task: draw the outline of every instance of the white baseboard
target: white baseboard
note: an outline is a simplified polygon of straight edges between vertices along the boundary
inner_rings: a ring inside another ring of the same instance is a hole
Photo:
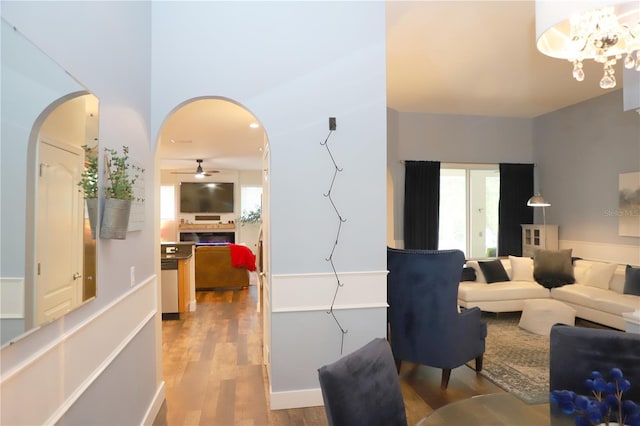
[[[636,245],[630,245],[603,243],[583,241],[559,240],[559,248],[562,249],[572,248],[572,255],[578,257],[589,260],[593,260],[621,264],[625,265],[628,264],[637,266],[640,265],[640,246]]]
[[[162,381],[155,394],[142,422],[141,425],[148,426],[153,425],[154,421],[162,406],[166,398],[165,391],[165,383],[166,382]]]
[[[270,391],[270,409],[273,410],[288,409],[308,407],[319,406],[323,406],[324,404],[320,388],[315,389],[309,389],[280,392],[276,392]]]

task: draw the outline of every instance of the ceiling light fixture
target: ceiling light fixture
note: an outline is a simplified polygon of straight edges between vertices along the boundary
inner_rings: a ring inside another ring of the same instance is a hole
[[[195,178],[199,179],[203,179],[205,176],[204,170],[203,169],[201,165],[203,160],[199,159],[197,160],[196,160],[198,164],[196,171]]]
[[[569,60],[573,65],[573,77],[578,81],[584,81],[583,60],[588,59],[603,64],[604,73],[599,86],[604,89],[614,88],[616,84],[615,72],[613,66],[624,57],[624,68],[640,71],[640,1],[602,0],[558,1],[536,0],[535,8],[537,49],[547,56]]]

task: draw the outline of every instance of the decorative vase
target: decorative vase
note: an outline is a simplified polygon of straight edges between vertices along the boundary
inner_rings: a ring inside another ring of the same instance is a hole
[[[126,239],[132,200],[123,200],[111,198],[106,198],[104,201],[104,207],[101,224],[100,237],[106,239]]]
[[[96,238],[97,215],[98,213],[98,198],[92,198],[90,199],[86,199],[87,216],[88,216],[90,228],[91,236],[92,240]]]

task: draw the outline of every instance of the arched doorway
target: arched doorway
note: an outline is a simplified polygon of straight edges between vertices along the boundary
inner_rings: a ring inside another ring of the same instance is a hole
[[[229,99],[218,97],[201,97],[188,100],[175,108],[165,121],[159,136],[156,153],[156,162],[160,178],[161,223],[160,242],[174,241],[229,242],[246,245],[257,255],[260,222],[255,219],[255,212],[261,209],[262,168],[263,152],[266,139],[265,133],[255,116],[244,107]],[[216,198],[198,199],[198,188],[217,185]],[[189,302],[191,310],[196,296],[192,291]],[[171,203],[162,203],[165,198],[173,198]],[[186,190],[191,187],[191,194]],[[215,204],[208,204],[211,199]]]

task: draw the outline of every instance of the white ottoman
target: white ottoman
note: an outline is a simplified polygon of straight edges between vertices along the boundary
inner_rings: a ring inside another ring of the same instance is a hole
[[[571,307],[559,301],[551,299],[530,299],[524,301],[522,313],[519,324],[521,328],[536,334],[548,336],[551,328],[554,324],[559,323],[575,326],[575,317],[576,311]]]

